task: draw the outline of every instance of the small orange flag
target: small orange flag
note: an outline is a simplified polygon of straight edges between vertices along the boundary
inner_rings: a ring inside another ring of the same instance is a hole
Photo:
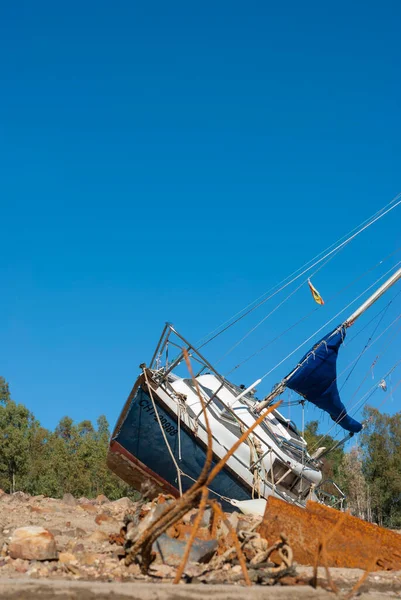
[[[313,285],[309,279],[308,280],[308,284],[312,294],[313,298],[317,304],[324,305],[324,301],[323,299],[317,290]]]

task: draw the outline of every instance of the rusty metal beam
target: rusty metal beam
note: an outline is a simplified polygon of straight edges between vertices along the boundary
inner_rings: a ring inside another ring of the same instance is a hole
[[[288,504],[276,498],[270,497],[267,502],[264,518],[259,528],[259,533],[269,541],[275,540],[281,533],[285,533],[294,553],[294,558],[299,564],[308,565],[313,565],[317,557],[319,545],[327,541],[327,566],[332,567],[342,567],[366,569],[371,567],[373,561],[377,558],[375,570],[401,570],[401,535],[336,510],[314,502],[308,502],[306,509]],[[330,535],[339,519],[343,519],[341,525]]]

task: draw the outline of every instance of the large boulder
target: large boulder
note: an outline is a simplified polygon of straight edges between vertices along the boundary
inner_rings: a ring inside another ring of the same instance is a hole
[[[16,529],[11,537],[8,549],[10,557],[15,559],[36,560],[40,561],[57,559],[57,551],[55,538],[50,532],[42,527],[29,526]]]

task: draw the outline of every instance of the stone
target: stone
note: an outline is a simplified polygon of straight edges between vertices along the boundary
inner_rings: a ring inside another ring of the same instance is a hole
[[[60,563],[66,564],[77,560],[75,555],[73,553],[67,552],[61,552],[58,557]]]
[[[25,493],[21,491],[17,491],[12,494],[11,497],[13,501],[26,502],[31,499],[30,495]]]
[[[131,576],[132,575],[136,576],[141,575],[140,567],[138,564],[132,563],[127,569]]]
[[[97,530],[90,534],[87,539],[90,541],[97,542],[101,542],[108,541],[109,538],[108,534],[101,530]]]
[[[119,547],[111,553],[111,556],[116,559],[120,560],[125,557],[126,552],[125,552],[124,548],[120,547]]]
[[[212,516],[212,510],[210,509],[206,509],[203,515],[201,520],[200,527],[209,527]],[[194,524],[197,515],[193,515],[190,520],[190,524]]]
[[[151,565],[150,571],[153,576],[159,577],[163,579],[165,578],[172,579],[175,577],[176,572],[176,568],[171,566],[167,564],[159,564],[157,565]]]
[[[11,558],[17,558],[29,560],[53,560],[57,558],[57,550],[54,536],[47,530],[42,527],[36,527],[32,526],[19,528],[15,530],[11,537],[8,549]]]
[[[75,529],[70,528],[63,531],[62,530],[62,535],[66,537],[73,538],[82,538],[86,536],[87,532],[83,529],[79,528],[75,528]]]
[[[199,510],[194,508],[189,511],[183,516],[182,521],[185,524],[190,524],[196,516]]]
[[[109,500],[105,495],[101,494],[97,496],[96,501],[97,504],[105,504],[110,502]]]
[[[12,567],[13,565],[14,570],[20,573],[26,573],[28,570],[29,566],[29,562],[25,561],[27,560],[22,560],[18,558],[14,561]]]
[[[172,566],[179,566],[182,560],[186,548],[187,542],[174,539],[163,533],[153,544],[152,549],[156,554],[158,559],[165,564]],[[208,562],[214,555],[218,545],[217,540],[212,540],[206,541],[195,539],[189,555],[189,562]]]
[[[98,564],[104,557],[100,554],[92,553],[88,553],[88,552],[83,554],[83,555],[79,557],[79,562],[84,565],[88,566],[92,566]]]
[[[227,517],[227,519],[234,531],[236,531],[238,525],[239,517],[239,513],[237,512],[232,512],[234,513],[230,513]]]
[[[109,503],[108,508],[113,514],[117,513],[121,513],[129,511],[133,511],[135,508],[135,503],[130,500],[129,498],[125,497],[124,497],[120,499]]]
[[[75,537],[78,538],[82,538],[86,536],[87,534],[87,533],[84,529],[77,527],[75,530]]]
[[[137,524],[133,522],[128,522],[127,528],[126,539],[132,542],[139,538],[142,533],[149,528],[151,524],[157,520],[163,513],[167,509],[165,504],[150,504],[150,510],[148,510],[145,517]]]
[[[99,525],[103,523],[110,522],[116,522],[116,520],[112,517],[103,512],[102,512],[95,517],[95,523]]]
[[[62,502],[70,506],[76,506],[77,502],[73,495],[71,493],[67,493],[63,495]]]
[[[242,531],[240,530],[246,531],[255,530],[261,524],[262,520],[260,516],[252,515],[247,515],[239,514],[238,517],[237,528],[237,532]]]
[[[84,503],[79,505],[79,507],[83,510],[89,513],[96,513],[97,511],[97,509],[93,504],[89,503]]]
[[[35,506],[30,505],[28,508],[32,513],[42,514],[50,512],[48,509]]]

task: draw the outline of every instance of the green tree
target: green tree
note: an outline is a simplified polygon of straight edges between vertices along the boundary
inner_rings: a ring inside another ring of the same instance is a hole
[[[10,492],[14,492],[18,489],[22,483],[22,479],[28,468],[28,463],[30,439],[31,432],[35,422],[33,415],[24,405],[15,403],[10,397],[7,383],[2,378],[1,385],[0,420],[0,485]]]
[[[382,525],[398,528],[401,524],[401,412],[391,415],[383,414],[373,407],[366,407],[364,413],[365,427],[361,435],[360,441],[363,454],[363,469],[370,491],[372,510],[375,521]]]
[[[308,452],[312,455],[321,447],[323,447],[329,451],[322,459],[322,467],[323,479],[332,479],[337,480],[339,476],[339,469],[344,455],[344,451],[342,447],[331,450],[337,442],[335,439],[330,436],[319,433],[318,428],[319,424],[317,420],[306,423],[304,434],[305,439],[307,443]]]
[[[9,386],[4,377],[0,377],[0,404],[4,405],[11,400],[9,388]]]
[[[371,516],[370,497],[369,490],[365,476],[363,472],[363,459],[361,450],[358,446],[354,446],[350,451],[344,454],[342,461],[339,467],[339,482],[343,491],[345,492],[347,499],[347,507],[352,514],[360,518],[367,520],[371,520]]]
[[[17,404],[11,399],[8,385],[4,378],[0,377],[0,487],[11,492],[20,489],[35,495],[42,494],[53,497],[62,497],[67,491],[77,497],[82,496],[90,498],[103,493],[111,499],[116,499],[124,495],[135,496],[135,492],[108,470],[106,463],[110,434],[108,421],[103,414],[99,417],[95,428],[90,420],[84,420],[77,424],[68,416],[62,417],[53,432],[43,428],[28,409],[21,404]]]

